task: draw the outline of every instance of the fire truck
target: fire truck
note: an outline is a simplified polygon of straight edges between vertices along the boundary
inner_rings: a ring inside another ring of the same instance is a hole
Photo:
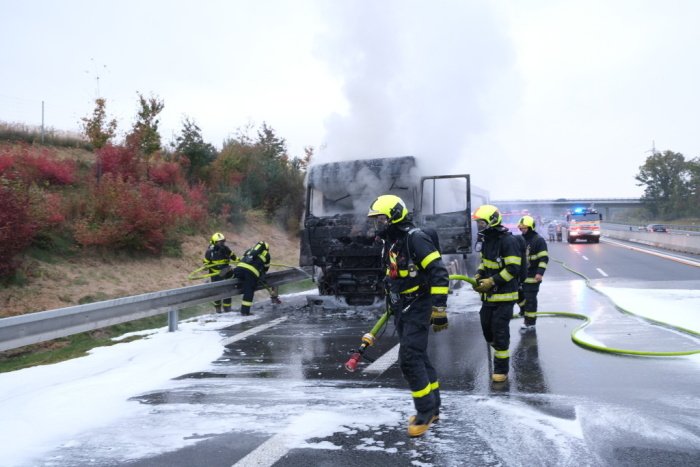
[[[600,237],[600,227],[602,216],[598,211],[593,208],[589,208],[577,207],[567,213],[566,219],[568,224],[566,229],[567,233],[567,239],[568,243],[574,243],[578,240],[585,240],[588,242],[599,243]]]

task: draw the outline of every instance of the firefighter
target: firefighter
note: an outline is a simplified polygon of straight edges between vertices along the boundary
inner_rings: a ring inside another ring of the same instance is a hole
[[[237,266],[233,271],[233,276],[240,281],[243,293],[241,303],[240,315],[247,316],[251,315],[251,308],[253,303],[254,293],[257,287],[259,281],[264,280],[264,276],[268,270],[270,265],[270,256],[269,245],[263,241],[259,241],[256,245],[246,251],[240,259]]]
[[[549,224],[547,228],[548,233],[549,241],[553,242],[555,241],[555,237],[556,227],[554,223],[553,222]]]
[[[521,327],[523,331],[535,330],[537,306],[537,297],[541,283],[549,261],[547,246],[545,239],[536,232],[536,224],[534,219],[530,216],[523,216],[520,220],[518,226],[527,245],[527,258],[528,262],[526,278],[522,284],[524,303],[521,307],[521,316],[524,316],[524,321]]]
[[[237,261],[237,257],[225,243],[225,237],[221,232],[217,232],[212,235],[209,246],[205,252],[203,261],[209,268],[209,272],[213,274],[211,277],[211,282],[217,282],[232,277],[233,273],[230,263],[232,261]],[[232,303],[231,296],[227,298],[221,299],[214,301],[216,313],[230,312]]]
[[[507,380],[509,368],[509,350],[510,336],[509,323],[513,315],[514,305],[518,299],[519,277],[522,261],[520,248],[516,239],[507,228],[501,225],[502,217],[497,207],[492,205],[482,205],[472,214],[472,219],[476,221],[479,233],[477,251],[480,249],[480,261],[475,278],[478,282],[472,287],[481,295],[482,305],[479,313],[483,334],[486,340],[494,349],[492,381],[499,383]]]
[[[448,328],[446,305],[449,284],[448,273],[434,239],[427,233],[415,227],[411,220],[406,206],[402,199],[394,195],[381,195],[370,206],[368,217],[374,218],[376,234],[383,241],[382,258],[386,273],[385,280],[387,306],[393,314],[399,339],[399,361],[401,370],[410,387],[416,412],[408,421],[408,434],[412,437],[422,436],[432,423],[438,420],[441,401],[437,374],[427,354],[428,339],[431,323],[435,333]]]

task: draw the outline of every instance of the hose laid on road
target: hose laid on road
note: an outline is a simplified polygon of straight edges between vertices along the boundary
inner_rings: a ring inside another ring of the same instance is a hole
[[[691,355],[700,353],[700,349],[684,351],[645,351],[616,348],[590,343],[576,335],[592,322],[587,315],[569,312],[536,312],[536,316],[550,316],[574,318],[584,320],[584,322],[572,330],[571,337],[572,341],[581,347],[608,353],[641,356],[680,356]],[[555,260],[561,264],[564,268],[575,274],[585,279],[587,287],[605,297],[619,310],[625,313],[665,327],[694,336],[700,335],[694,331],[647,318],[633,313],[617,305],[610,297],[594,287],[590,285],[590,279],[584,275],[566,266],[563,262]],[[476,284],[475,279],[464,275],[450,275],[449,280],[460,280],[465,281],[472,285]],[[519,318],[520,316],[516,314],[512,318]]]

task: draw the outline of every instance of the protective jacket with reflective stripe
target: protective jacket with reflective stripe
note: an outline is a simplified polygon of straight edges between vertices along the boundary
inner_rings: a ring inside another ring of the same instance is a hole
[[[491,302],[504,302],[517,301],[519,283],[518,279],[522,262],[521,249],[518,244],[518,240],[505,227],[499,226],[487,229],[483,232],[484,238],[480,254],[481,260],[477,272],[481,279],[489,277],[494,280],[495,286],[490,292],[481,294],[482,301]]]
[[[529,248],[529,252],[528,261],[529,263],[526,282],[535,282],[534,278],[537,274],[544,275],[547,267],[549,259],[546,241],[535,231],[530,229],[523,236]]]
[[[394,236],[389,236],[385,244],[383,258],[386,269],[386,279],[390,285],[390,290],[406,295],[420,293],[430,293],[432,305],[442,307],[446,306],[449,283],[448,273],[440,254],[429,235],[421,230],[410,225],[406,232],[394,226]]]

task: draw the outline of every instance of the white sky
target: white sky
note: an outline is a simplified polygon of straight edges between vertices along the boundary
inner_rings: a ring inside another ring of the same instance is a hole
[[[87,356],[51,365],[41,366],[0,374],[0,449],[4,466],[27,465],[32,457],[59,447],[69,448],[88,443],[95,435],[89,431],[111,425],[116,430],[105,435],[113,438],[110,442],[98,441],[112,451],[131,450],[123,456],[141,457],[169,451],[201,439],[192,433],[224,433],[231,430],[229,415],[250,430],[285,436],[284,443],[289,447],[307,446],[305,439],[328,436],[335,432],[344,432],[365,420],[372,420],[374,426],[402,424],[411,409],[404,392],[379,387],[359,390],[320,385],[311,388],[302,381],[288,381],[280,388],[256,379],[256,390],[262,397],[277,401],[265,408],[252,402],[252,407],[234,407],[235,414],[229,414],[224,404],[217,404],[216,413],[208,414],[198,409],[189,413],[181,407],[188,404],[174,404],[173,419],[165,422],[160,418],[150,427],[148,419],[153,417],[153,407],[127,399],[177,383],[169,380],[187,373],[204,371],[223,354],[222,339],[217,329],[248,319],[232,314],[213,322],[200,318],[181,323],[178,332],[170,333],[165,328],[143,333],[148,338],[92,350]],[[641,316],[700,332],[700,290],[645,290],[603,287],[604,291],[620,306]],[[548,429],[562,420],[553,418],[541,426],[544,415],[538,411],[522,412],[524,408],[515,406],[505,409],[500,402],[489,405],[487,417],[493,421],[495,406],[514,412],[504,415],[511,424]],[[299,414],[306,397],[323,402],[316,407],[307,407]],[[478,310],[478,297],[470,293],[463,296],[468,301]],[[222,392],[230,393],[230,381],[223,381]],[[299,391],[290,390],[290,385],[304,385]],[[133,439],[142,439],[142,444],[134,447]],[[700,363],[700,355],[694,355],[688,357]],[[381,446],[366,446],[373,449],[386,449]],[[213,385],[208,391],[218,391]],[[562,427],[563,432],[574,428]],[[131,430],[144,431],[142,435]]]
[[[118,119],[121,132],[130,129],[137,111],[137,91],[163,99],[165,106],[161,120],[162,136],[167,143],[179,131],[185,114],[199,123],[206,140],[219,147],[224,139],[252,123],[256,129],[265,120],[287,141],[290,154],[301,157],[305,146],[321,148],[316,161],[413,154],[428,162],[435,173],[472,173],[474,183],[491,191],[492,198],[629,197],[642,195],[634,178],[652,148],[682,152],[688,160],[699,156],[698,124],[700,57],[696,49],[700,39],[700,2],[640,0],[533,1],[393,0],[383,2],[322,0],[216,1],[180,1],[0,0],[0,121],[41,124],[41,101],[45,102],[45,125],[61,130],[77,130],[80,118],[91,114],[97,94],[106,98],[108,114]]]

